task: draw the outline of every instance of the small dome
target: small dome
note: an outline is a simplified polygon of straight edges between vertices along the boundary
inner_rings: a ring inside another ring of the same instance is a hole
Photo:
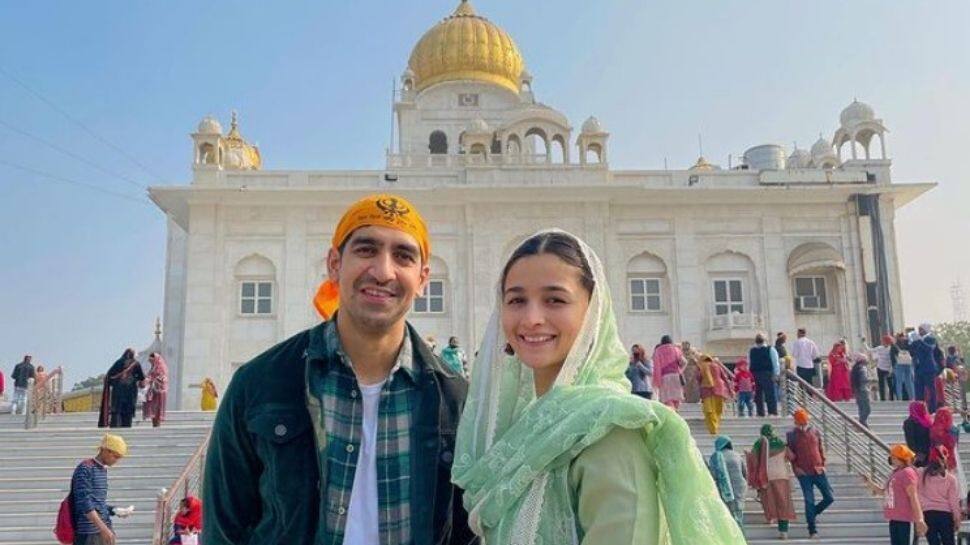
[[[221,125],[216,119],[211,116],[205,116],[198,125],[197,130],[197,134],[217,135],[221,135],[222,131]]]
[[[843,110],[840,115],[840,121],[843,126],[847,126],[861,122],[867,121],[871,121],[875,119],[875,114],[873,108],[867,104],[855,100]]]
[[[594,116],[590,116],[583,124],[581,129],[583,134],[591,134],[604,132],[603,126],[598,119]]]
[[[477,118],[471,122],[468,126],[467,131],[470,133],[489,133],[490,129],[487,123],[481,118]]]
[[[831,143],[826,139],[820,135],[819,139],[814,143],[811,149],[811,155],[816,158],[830,156],[834,154],[834,149]]]
[[[810,165],[812,157],[808,151],[795,147],[787,160],[787,164],[789,168],[806,168]]]
[[[417,90],[421,91],[437,83],[448,81],[469,80],[496,84],[518,94],[520,86],[520,78],[524,62],[520,52],[514,41],[503,29],[477,14],[468,0],[462,0],[452,15],[446,18],[426,32],[413,48],[408,65],[415,73]]]
[[[710,163],[702,156],[700,156],[695,163],[689,170],[694,171],[712,171],[720,168]]]

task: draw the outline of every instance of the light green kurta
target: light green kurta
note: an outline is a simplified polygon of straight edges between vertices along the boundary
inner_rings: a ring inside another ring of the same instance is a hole
[[[580,453],[570,466],[569,481],[580,541],[584,545],[652,545],[661,543],[661,519],[655,466],[644,444],[643,431],[615,428],[600,440]]]

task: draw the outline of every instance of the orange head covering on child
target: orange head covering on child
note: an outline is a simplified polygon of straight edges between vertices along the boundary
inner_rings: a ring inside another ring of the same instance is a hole
[[[793,412],[793,417],[795,424],[800,426],[807,425],[810,419],[809,413],[803,408],[800,408]]]
[[[898,459],[907,463],[911,463],[915,457],[915,453],[904,444],[896,444],[891,447],[890,454],[893,458]]]
[[[364,226],[373,226],[391,228],[413,236],[419,244],[422,261],[426,263],[430,255],[430,242],[426,225],[417,210],[404,198],[388,194],[380,194],[366,197],[351,205],[341,218],[334,232],[331,248],[338,251],[354,231]],[[315,308],[324,319],[329,319],[336,311],[339,306],[339,290],[336,282],[329,279],[320,285],[313,301]]]

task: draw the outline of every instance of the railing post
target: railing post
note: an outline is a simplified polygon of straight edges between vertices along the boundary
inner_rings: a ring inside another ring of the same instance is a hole
[[[843,432],[845,444],[845,458],[847,470],[849,472],[851,472],[852,468],[851,460],[852,461],[851,445],[848,422],[843,419]]]
[[[167,489],[162,487],[157,495],[156,506],[155,528],[154,526],[152,545],[164,545],[164,537],[167,518],[167,506],[168,502],[166,501]]]
[[[827,451],[830,447],[830,443],[831,443],[828,432],[827,406],[823,403],[821,403],[822,436],[823,440],[824,447]]]
[[[34,390],[35,379],[31,378],[28,378],[27,383],[27,388],[25,394],[24,404],[25,416],[24,429],[28,430],[36,426],[36,420],[34,417],[34,396],[32,395]]]
[[[875,461],[873,445],[871,441],[867,443],[868,448],[869,470],[869,477],[870,481],[875,482]]]

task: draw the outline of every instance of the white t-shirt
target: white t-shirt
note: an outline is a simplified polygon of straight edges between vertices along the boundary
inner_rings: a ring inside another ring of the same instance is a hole
[[[800,337],[794,342],[791,351],[797,367],[809,369],[814,369],[814,359],[820,357],[820,353],[818,347],[813,341],[806,337]]]
[[[379,402],[385,381],[370,385],[360,385],[362,400],[362,434],[355,474],[347,515],[344,543],[366,545],[379,545],[379,517],[376,458],[376,450]]]

